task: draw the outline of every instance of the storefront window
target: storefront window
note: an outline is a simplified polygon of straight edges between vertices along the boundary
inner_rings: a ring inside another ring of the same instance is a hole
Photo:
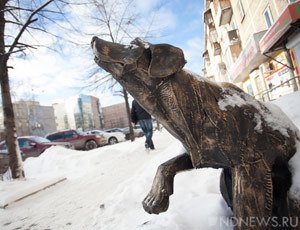
[[[262,77],[258,75],[257,77],[256,75],[255,81],[258,92],[258,93],[262,93],[264,90],[264,85],[263,78]]]

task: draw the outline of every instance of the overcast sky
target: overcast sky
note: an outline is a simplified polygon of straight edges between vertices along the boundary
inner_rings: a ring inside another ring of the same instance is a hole
[[[101,92],[100,90],[94,91],[85,87],[88,82],[84,81],[87,75],[87,69],[95,66],[93,59],[92,51],[89,45],[94,30],[97,36],[97,26],[90,23],[83,24],[87,10],[81,7],[68,11],[68,18],[72,23],[88,30],[91,35],[83,37],[76,37],[80,44],[84,44],[84,48],[73,45],[65,44],[62,40],[59,47],[56,40],[55,46],[58,51],[52,51],[46,48],[41,47],[27,54],[25,59],[22,57],[14,57],[9,64],[14,68],[9,70],[9,73],[12,84],[12,91],[14,100],[27,99],[33,99],[38,101],[43,105],[50,105],[55,102],[61,102],[70,97],[75,96],[81,93],[99,97],[102,106],[105,106],[125,101],[122,97],[112,95],[111,91]],[[150,38],[150,43],[168,43],[183,49],[187,61],[186,68],[200,74],[203,67],[202,54],[204,45],[203,38],[203,0],[177,0],[163,1],[166,3],[161,5],[161,0],[136,0],[138,13],[145,16],[145,20],[151,16],[155,15],[156,25],[159,29],[155,38]],[[44,44],[53,44],[53,39],[44,34],[40,33],[37,36],[39,41],[43,41]],[[65,37],[72,36],[71,33],[60,34]],[[57,28],[50,28],[54,31]]]

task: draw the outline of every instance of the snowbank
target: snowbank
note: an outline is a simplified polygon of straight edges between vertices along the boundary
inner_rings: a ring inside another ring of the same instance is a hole
[[[128,141],[111,146],[106,146],[90,151],[77,151],[53,146],[39,157],[26,159],[24,166],[26,175],[29,181],[57,176],[68,177],[66,181],[9,206],[4,210],[0,210],[0,229],[49,229],[126,230],[139,229],[154,230],[181,229],[197,230],[201,229],[210,230],[232,229],[232,226],[226,224],[231,212],[223,200],[219,191],[219,182],[220,170],[210,169],[203,169],[193,170],[176,175],[174,193],[171,197],[168,211],[159,215],[149,215],[144,211],[141,203],[150,189],[157,167],[163,162],[181,153],[183,148],[180,143],[165,131],[154,133],[154,142],[157,149],[148,153],[144,149],[144,138],[140,138],[133,142]],[[281,98],[275,103],[281,107],[295,124],[300,125],[300,92]],[[290,191],[290,195],[298,198],[300,193],[300,157],[299,150],[290,162],[294,176],[293,186]],[[8,182],[0,181],[0,190],[6,187]],[[14,181],[21,187],[23,182]],[[18,191],[18,186],[12,189]]]
[[[300,108],[299,104],[300,98],[300,91],[281,97],[274,101],[272,102],[275,104],[280,107],[293,122],[298,128],[300,131]],[[292,185],[290,189],[289,194],[293,199],[297,199],[300,203],[300,139],[297,144],[297,152],[289,162],[289,163],[291,170],[293,176]]]

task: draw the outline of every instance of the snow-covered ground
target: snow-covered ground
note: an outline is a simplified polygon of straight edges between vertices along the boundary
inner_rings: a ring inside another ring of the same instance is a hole
[[[0,192],[15,192],[26,183],[37,183],[47,178],[66,176],[67,180],[15,203],[11,204],[5,209],[0,209],[0,229],[38,229],[53,229],[130,230],[136,229],[155,230],[185,230],[232,229],[231,224],[226,225],[228,218],[231,214],[219,192],[219,180],[220,170],[210,169],[203,169],[193,170],[179,174],[175,178],[175,186],[174,193],[171,197],[168,211],[159,215],[149,215],[143,210],[141,202],[148,192],[157,168],[161,163],[181,153],[183,148],[180,143],[164,130],[160,132],[155,132],[153,139],[157,149],[148,153],[144,149],[144,138],[140,138],[133,142],[128,141],[111,146],[102,147],[91,151],[78,151],[70,150],[59,147],[52,147],[37,158],[28,158],[24,164],[27,181],[0,181]],[[280,98],[275,103],[280,106],[299,128],[300,124],[300,91],[291,95]]]

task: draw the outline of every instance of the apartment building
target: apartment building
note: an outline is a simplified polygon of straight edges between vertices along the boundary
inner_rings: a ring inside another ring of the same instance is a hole
[[[125,103],[121,103],[117,104],[105,107],[102,108],[103,116],[104,129],[115,128],[122,128],[127,127],[129,126],[128,122],[128,118],[126,110],[126,106]]]
[[[70,129],[70,126],[67,113],[66,107],[66,103],[56,103],[52,104],[54,111],[56,126],[57,130],[61,130]]]
[[[94,129],[103,129],[103,120],[99,98],[93,96],[81,94],[79,96],[67,99],[65,103],[58,103],[52,104],[55,112],[55,119],[57,127],[57,130],[72,129],[80,129],[84,131]]]
[[[204,21],[205,25],[204,42],[205,50],[203,54],[204,60],[204,75],[208,78],[215,81],[228,81],[237,85],[250,94],[258,98],[265,100],[275,99],[280,96],[297,90],[299,81],[295,76],[299,76],[298,65],[300,62],[300,35],[299,31],[300,19],[300,1],[278,0],[205,0]]]
[[[93,96],[80,94],[81,95],[67,99],[65,102],[59,103],[55,103],[51,106],[42,106],[38,101],[20,101],[13,103],[17,133],[18,136],[25,136],[30,135],[45,136],[46,134],[54,132],[58,130],[73,129],[80,129],[83,131],[94,129],[99,129],[121,127],[128,127],[128,121],[125,103],[118,104],[102,108],[101,107],[99,98]],[[2,109],[0,106],[0,140],[3,140],[4,126],[4,119]]]
[[[43,136],[50,132],[56,131],[56,127],[54,115],[54,110],[52,106],[44,106],[40,105],[38,101],[19,101],[13,103],[17,133],[18,136],[23,136],[32,135]],[[4,129],[3,120],[3,111],[0,114],[0,121],[1,126],[0,129]]]

